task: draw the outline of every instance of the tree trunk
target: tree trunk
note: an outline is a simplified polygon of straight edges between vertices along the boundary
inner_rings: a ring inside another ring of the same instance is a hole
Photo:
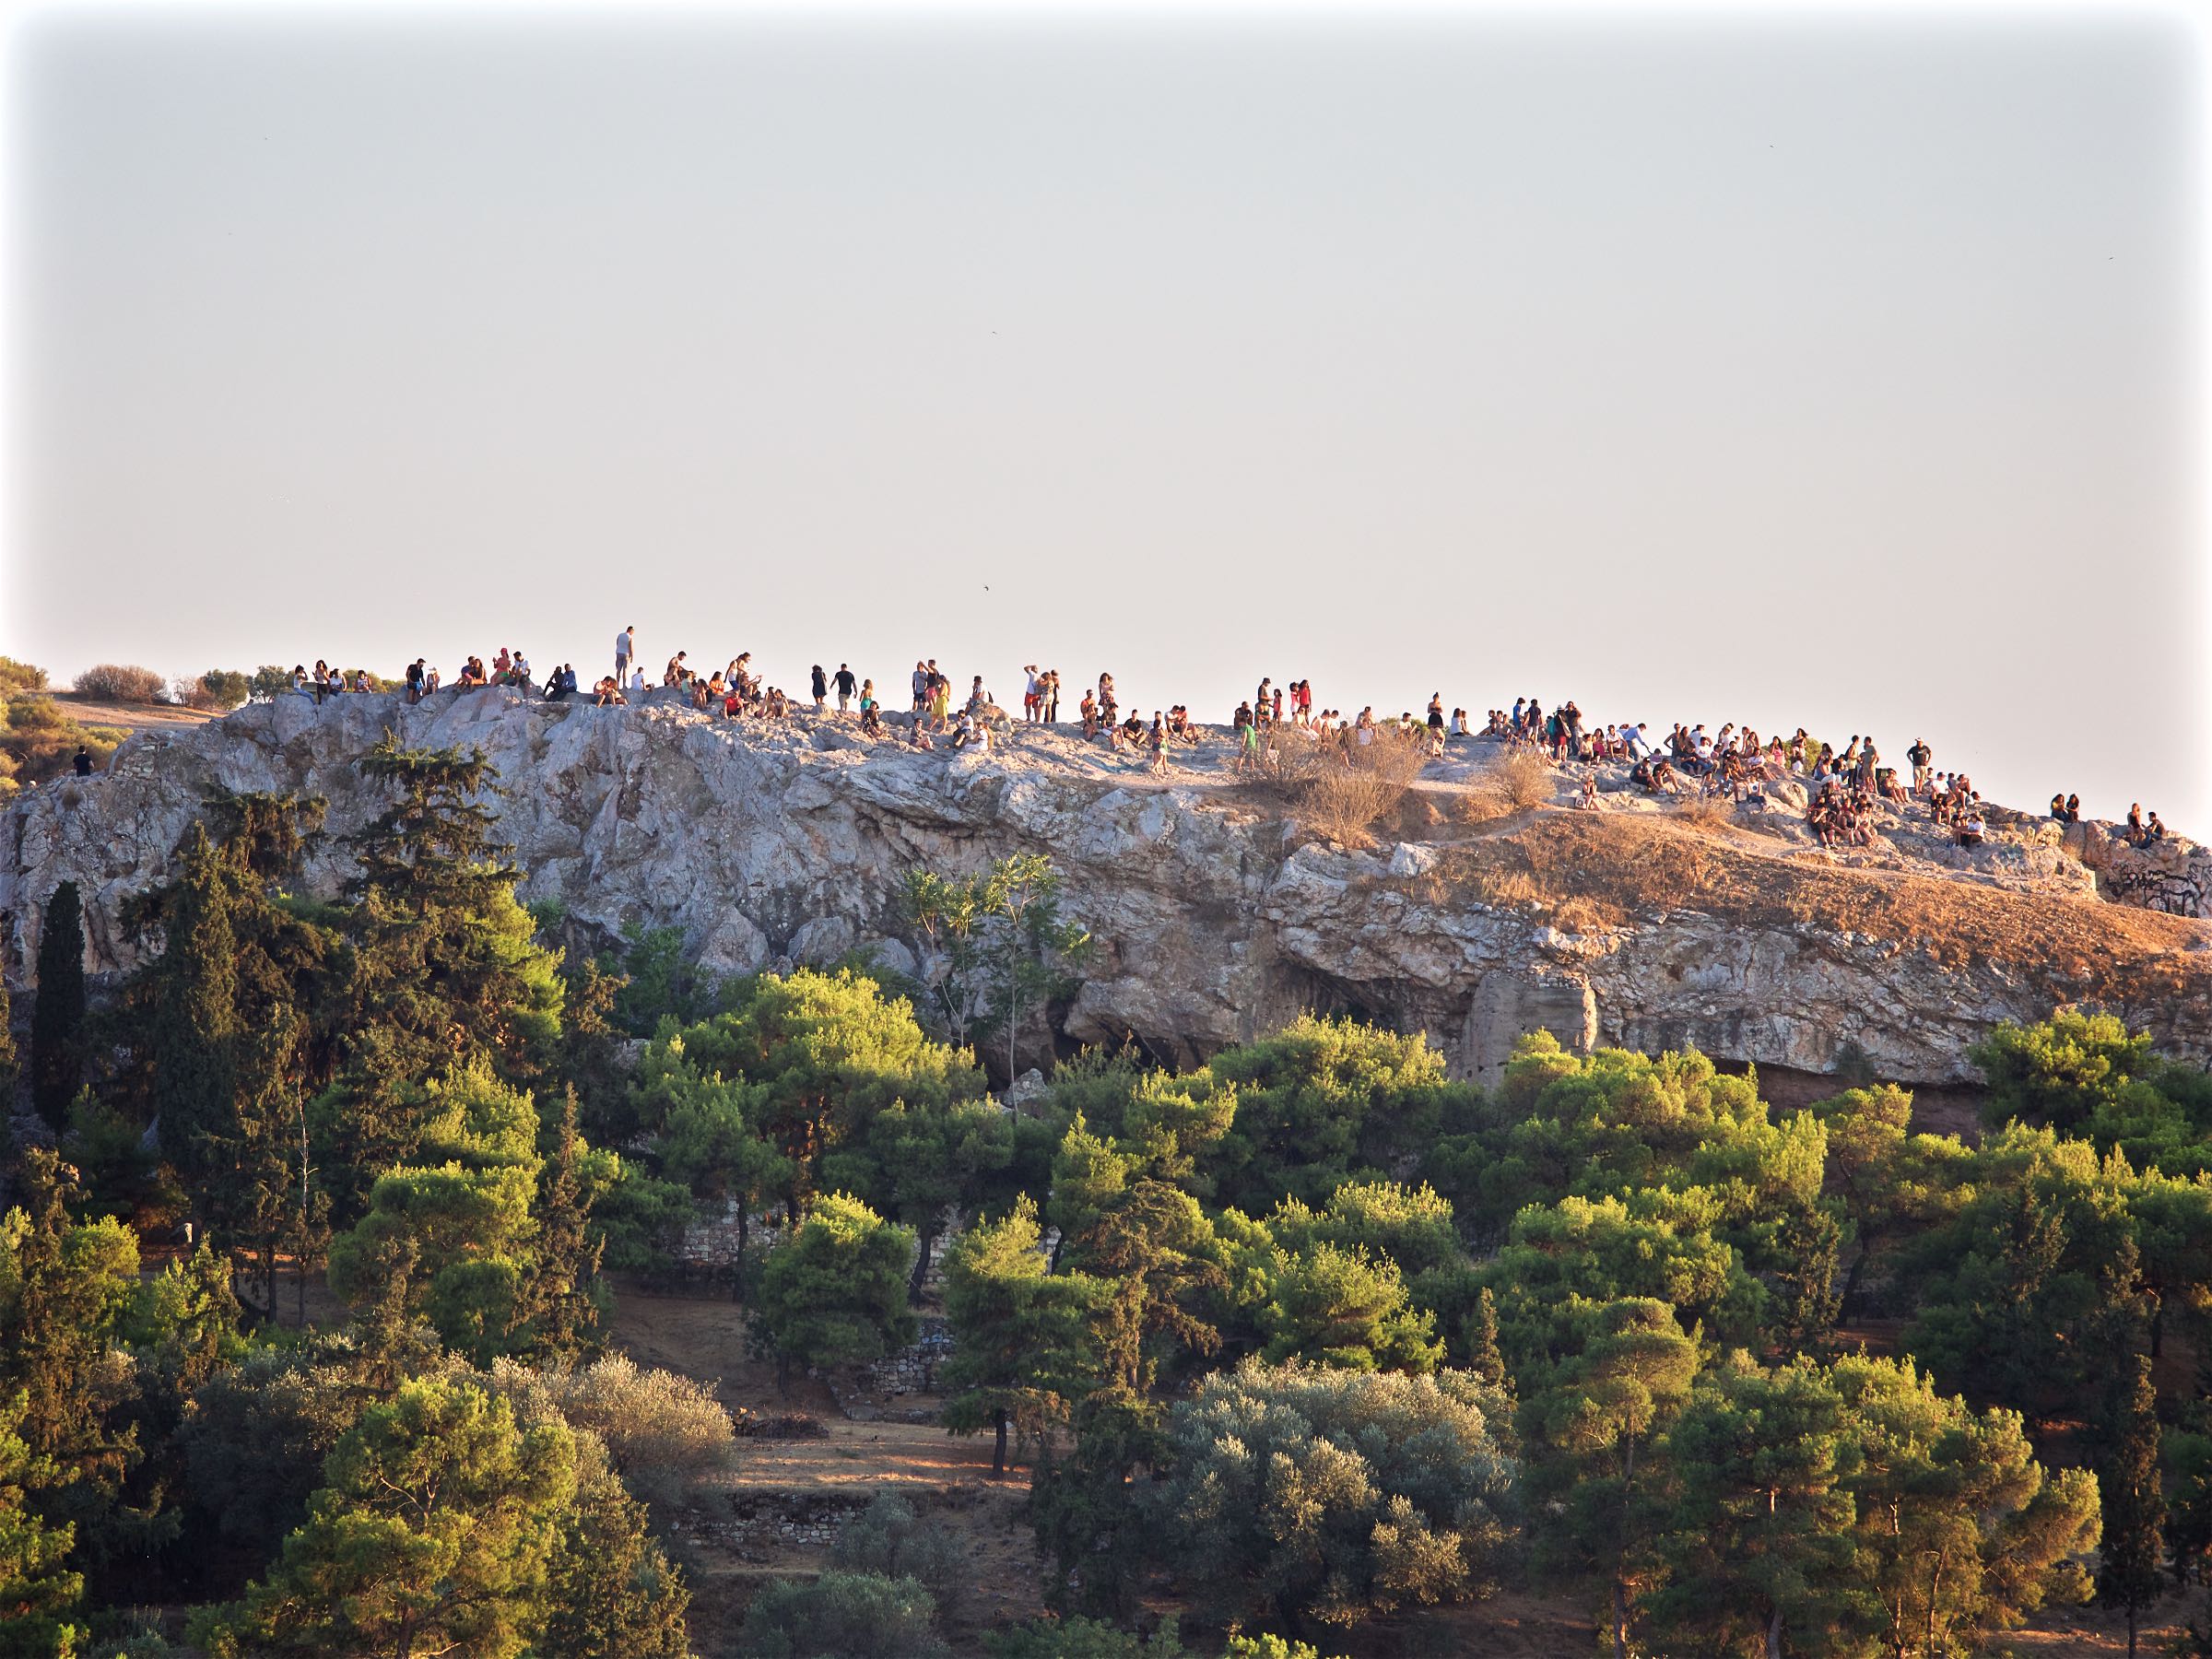
[[[1008,1415],[1003,1407],[994,1411],[995,1438],[994,1473],[1002,1474],[1005,1469],[1008,1441]]]
[[[790,1362],[788,1354],[779,1351],[777,1358],[777,1380],[779,1394],[782,1395],[788,1395],[790,1376]]]
[[[1615,1659],[1628,1659],[1628,1647],[1626,1640],[1626,1630],[1628,1619],[1628,1606],[1625,1583],[1617,1575],[1612,1582],[1613,1645]]]
[[[1765,1647],[1766,1659],[1783,1659],[1782,1635],[1783,1631],[1783,1612],[1778,1605],[1773,1610],[1768,1625]]]
[[[2136,1607],[2132,1600],[2127,1608],[2127,1623],[2128,1640],[2127,1650],[2128,1659],[2136,1659],[2137,1643],[2137,1615]]]

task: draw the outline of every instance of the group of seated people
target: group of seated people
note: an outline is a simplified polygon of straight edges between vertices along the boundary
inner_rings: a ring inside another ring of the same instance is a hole
[[[1818,843],[1824,847],[1871,845],[1875,835],[1872,821],[1873,794],[1863,786],[1846,785],[1840,776],[1830,776],[1809,799],[1805,820]]]
[[[332,670],[324,660],[318,658],[312,674],[303,665],[296,665],[290,676],[291,688],[296,694],[312,699],[318,704],[327,696],[351,691],[365,693],[376,688],[366,670],[357,669],[349,680],[343,671]]]

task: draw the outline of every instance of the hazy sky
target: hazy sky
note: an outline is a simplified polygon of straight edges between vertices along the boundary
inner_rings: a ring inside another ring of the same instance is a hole
[[[1382,711],[1574,697],[1591,716],[1873,733],[1894,758],[1918,735],[1998,797],[2034,806],[2063,786],[2108,816],[2136,799],[2208,834],[2200,39],[2171,12],[2101,6],[2030,11],[1068,14],[51,8],[18,23],[10,46],[9,504],[0,650],[67,673],[104,658],[181,671],[324,657],[383,670],[512,645],[600,673],[618,626],[635,621],[649,662],[754,653],[788,687],[817,659],[897,682],[924,653],[1011,696],[1026,660],[1220,720],[1261,675],[1312,677],[1321,703]]]

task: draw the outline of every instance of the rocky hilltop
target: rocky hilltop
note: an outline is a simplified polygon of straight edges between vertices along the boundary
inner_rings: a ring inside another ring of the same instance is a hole
[[[135,736],[103,775],[26,791],[0,820],[0,896],[7,979],[20,987],[47,898],[66,878],[85,893],[90,968],[120,973],[141,948],[116,923],[124,898],[163,878],[183,830],[214,789],[295,791],[325,798],[331,836],[307,874],[323,889],[347,873],[342,839],[382,805],[356,765],[388,726],[410,745],[480,747],[499,771],[502,823],[532,900],[558,900],[583,942],[615,938],[627,924],[679,926],[707,966],[730,974],[872,950],[886,966],[924,973],[897,902],[910,867],[966,870],[1015,850],[1049,853],[1065,879],[1065,909],[1099,941],[1079,994],[1053,1018],[1074,1041],[1141,1040],[1160,1056],[1184,1062],[1270,1028],[1302,1007],[1352,1011],[1431,1033],[1466,1075],[1489,1076],[1521,1032],[1543,1026],[1571,1045],[1698,1046],[1724,1059],[1818,1074],[1859,1054],[1881,1077],[1926,1086],[1971,1078],[1965,1049],[1997,1020],[2038,1018],[2061,1000],[2113,1006],[2183,1053],[2212,1055],[2212,854],[2182,841],[2139,854],[2102,830],[1995,813],[1989,845],[1962,850],[1918,822],[1889,821],[1875,847],[1842,853],[1814,846],[1783,797],[1769,815],[1662,806],[1629,792],[1623,769],[1603,769],[1597,811],[1568,810],[1581,775],[1548,774],[1556,803],[1508,809],[1489,785],[1499,746],[1455,744],[1358,849],[1317,839],[1279,789],[1227,776],[1225,742],[1182,753],[1167,778],[1061,730],[1020,729],[988,756],[918,752],[827,717],[735,724],[677,708],[601,709],[488,691],[441,695],[416,709],[395,695],[276,700],[185,732]]]

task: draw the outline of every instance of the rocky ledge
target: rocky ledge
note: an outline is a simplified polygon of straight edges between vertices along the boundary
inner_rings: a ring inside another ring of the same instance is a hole
[[[29,790],[0,818],[0,948],[12,986],[35,956],[41,911],[59,882],[75,878],[86,898],[88,967],[122,973],[141,947],[117,925],[123,900],[162,878],[186,826],[214,789],[295,791],[325,798],[331,837],[308,871],[310,886],[329,889],[347,873],[342,838],[382,806],[356,762],[391,727],[409,745],[477,745],[499,770],[501,821],[532,900],[559,900],[580,942],[612,941],[627,925],[680,927],[706,966],[728,974],[871,951],[886,967],[928,974],[898,907],[909,868],[967,871],[1015,850],[1048,853],[1065,877],[1065,907],[1099,942],[1079,991],[1052,1018],[1075,1041],[1140,1041],[1160,1057],[1186,1062],[1312,1008],[1349,1011],[1430,1032],[1467,1076],[1490,1076],[1520,1032],[1543,1026],[1571,1045],[1697,1046],[1723,1059],[1821,1073],[1860,1054],[1878,1076],[1924,1085],[1971,1079],[1966,1048],[1999,1020],[2038,1018],[2061,1000],[2113,1006],[2183,1053],[2212,1054],[2212,855],[2183,841],[2139,854],[2103,830],[1996,814],[1990,844],[1971,850],[1892,817],[1874,847],[1842,853],[1813,846],[1792,812],[1683,811],[1630,794],[1619,769],[1603,769],[1597,811],[1570,810],[1581,775],[1550,774],[1556,804],[1507,811],[1487,786],[1497,746],[1455,744],[1361,849],[1316,839],[1278,791],[1226,775],[1226,742],[1181,752],[1167,777],[1058,729],[1018,728],[988,756],[918,752],[830,717],[735,724],[677,708],[601,709],[494,691],[441,695],[414,709],[396,695],[280,700],[180,734],[134,737],[104,775]]]

